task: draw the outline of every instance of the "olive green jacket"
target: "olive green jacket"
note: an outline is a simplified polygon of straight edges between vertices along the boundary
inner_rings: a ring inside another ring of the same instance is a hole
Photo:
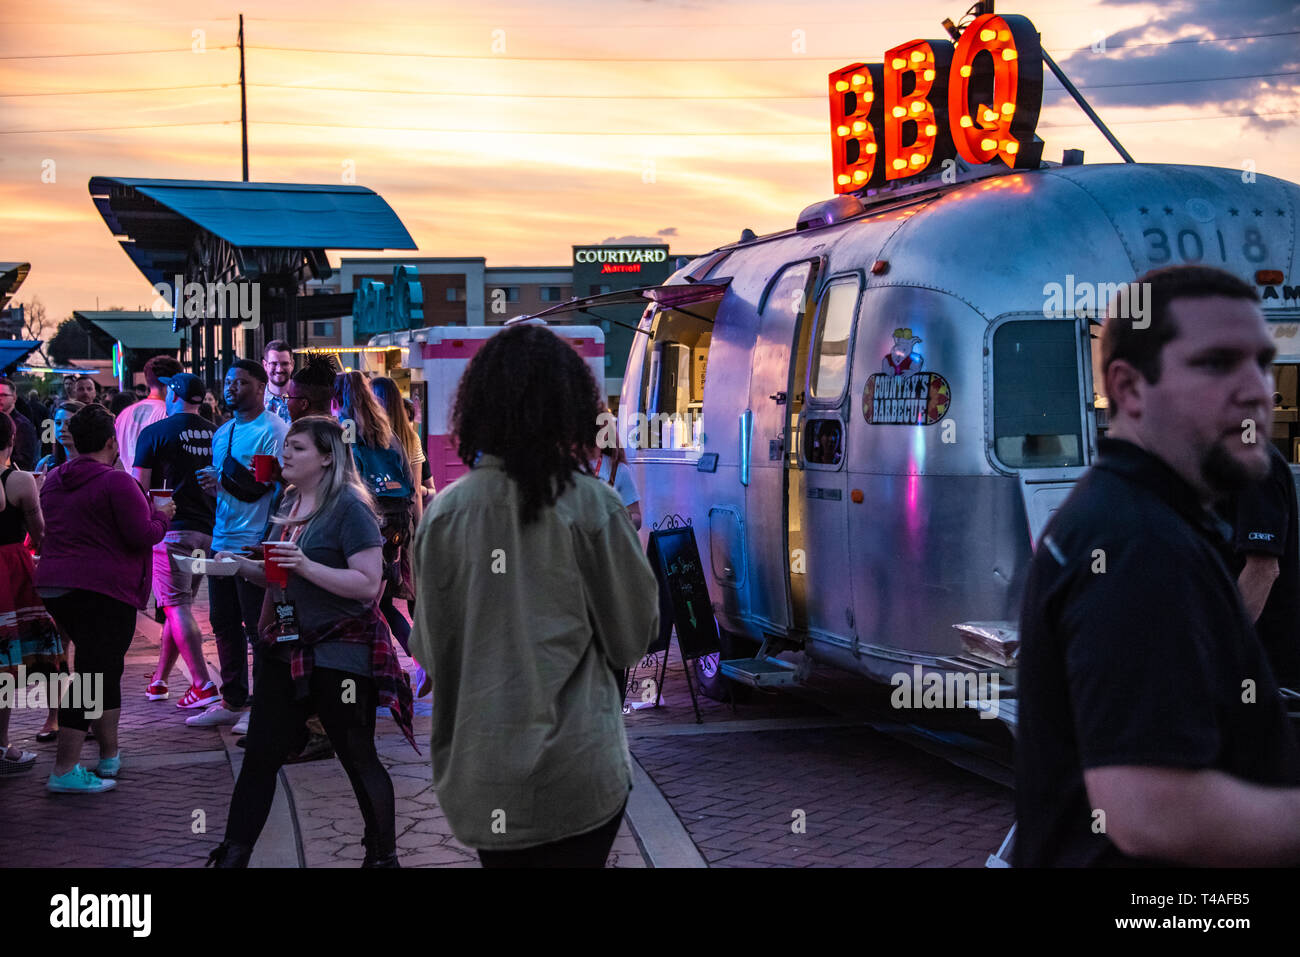
[[[413,539],[413,572],[419,595],[410,647],[433,681],[432,766],[439,802],[457,838],[474,849],[521,849],[574,836],[598,827],[619,811],[631,788],[630,761],[614,670],[630,667],[641,659],[659,627],[657,582],[617,493],[598,480],[582,474],[536,521],[524,527],[519,518],[521,494],[496,457],[483,455],[478,466],[435,497]]]

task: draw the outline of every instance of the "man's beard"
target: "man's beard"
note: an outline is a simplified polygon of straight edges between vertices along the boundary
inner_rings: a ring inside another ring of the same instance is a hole
[[[1269,468],[1267,458],[1259,463],[1245,463],[1235,458],[1220,444],[1216,443],[1208,448],[1201,458],[1200,467],[1202,477],[1209,488],[1220,495],[1236,492],[1262,479],[1268,474]]]

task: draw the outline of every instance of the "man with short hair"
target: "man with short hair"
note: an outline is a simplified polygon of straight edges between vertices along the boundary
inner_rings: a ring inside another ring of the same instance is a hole
[[[250,550],[265,540],[276,486],[255,482],[252,475],[254,455],[279,455],[289,426],[263,406],[268,374],[260,363],[242,359],[233,362],[224,379],[225,400],[233,415],[212,437],[212,465],[196,473],[203,488],[216,497],[216,512],[211,552]],[[187,719],[187,726],[235,725],[236,734],[246,729],[249,692],[248,645],[253,645],[253,672],[260,671],[261,653],[257,634],[265,590],[240,577],[209,576],[210,620],[216,638],[222,676],[222,700],[204,712]]]
[[[94,403],[97,397],[97,390],[95,382],[91,376],[84,374],[78,374],[74,377],[65,378],[65,398],[69,401],[76,401],[86,405]]]
[[[31,472],[40,456],[40,438],[36,425],[17,409],[17,389],[13,381],[6,377],[0,377],[0,411],[10,416],[16,428],[14,445],[10,460],[14,466],[22,471]]]
[[[286,423],[291,422],[291,416],[286,400],[286,393],[293,371],[294,364],[293,355],[289,345],[284,340],[276,339],[267,343],[264,349],[263,366],[267,374],[268,380],[264,398],[265,408],[281,418]]]
[[[193,556],[209,557],[215,516],[215,499],[201,488],[196,472],[211,465],[214,426],[196,413],[206,391],[201,379],[191,374],[181,373],[159,378],[164,387],[168,416],[144,429],[137,442],[134,475],[145,490],[156,487],[169,489],[177,510],[163,541],[153,547],[153,589],[156,601],[165,614],[157,668],[145,694],[151,702],[169,698],[167,680],[179,653],[190,673],[190,687],[176,706],[182,709],[203,709],[220,701],[220,693],[211,679],[202,652],[202,634],[191,610],[202,576],[194,571]]]
[[[1096,461],[1047,524],[1030,565],[1022,616],[1016,761],[1016,866],[1264,866],[1300,863],[1300,753],[1280,701],[1279,690],[1233,577],[1220,556],[1228,529],[1209,509],[1214,500],[1267,474],[1272,405],[1270,364],[1276,350],[1253,287],[1223,270],[1185,265],[1146,273],[1149,311],[1142,324],[1114,316],[1103,325],[1102,360],[1111,424]]]
[[[124,467],[129,470],[133,467],[136,444],[141,432],[150,425],[166,417],[165,386],[161,380],[165,377],[171,377],[181,372],[181,365],[175,358],[163,355],[150,358],[145,364],[144,371],[148,388],[147,397],[133,403],[124,408],[118,416],[115,426],[119,449]]]

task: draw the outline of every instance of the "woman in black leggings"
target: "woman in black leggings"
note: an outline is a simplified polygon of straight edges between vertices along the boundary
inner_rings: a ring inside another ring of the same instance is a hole
[[[340,425],[328,417],[308,416],[292,424],[284,441],[282,475],[289,487],[266,549],[266,563],[222,552],[216,557],[237,559],[241,575],[268,587],[259,631],[265,654],[255,684],[244,761],[234,790],[224,842],[210,855],[209,863],[221,867],[245,867],[271,807],[277,773],[287,755],[301,748],[306,717],[317,713],[353,786],[365,823],[365,867],[397,867],[393,785],[374,748],[376,705],[389,704],[411,743],[411,693],[401,674],[387,628],[375,607],[381,584],[382,537],[367,490],[361,485]]]

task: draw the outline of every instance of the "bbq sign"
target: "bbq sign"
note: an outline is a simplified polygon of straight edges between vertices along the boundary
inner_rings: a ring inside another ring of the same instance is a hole
[[[958,155],[974,165],[999,160],[1010,168],[1035,168],[1040,162],[1043,144],[1034,134],[1041,106],[1043,65],[1038,33],[1027,17],[984,13],[968,25],[955,45],[947,40],[914,40],[886,52],[883,64],[856,63],[829,74],[834,189],[841,194],[937,170],[944,161]]]

